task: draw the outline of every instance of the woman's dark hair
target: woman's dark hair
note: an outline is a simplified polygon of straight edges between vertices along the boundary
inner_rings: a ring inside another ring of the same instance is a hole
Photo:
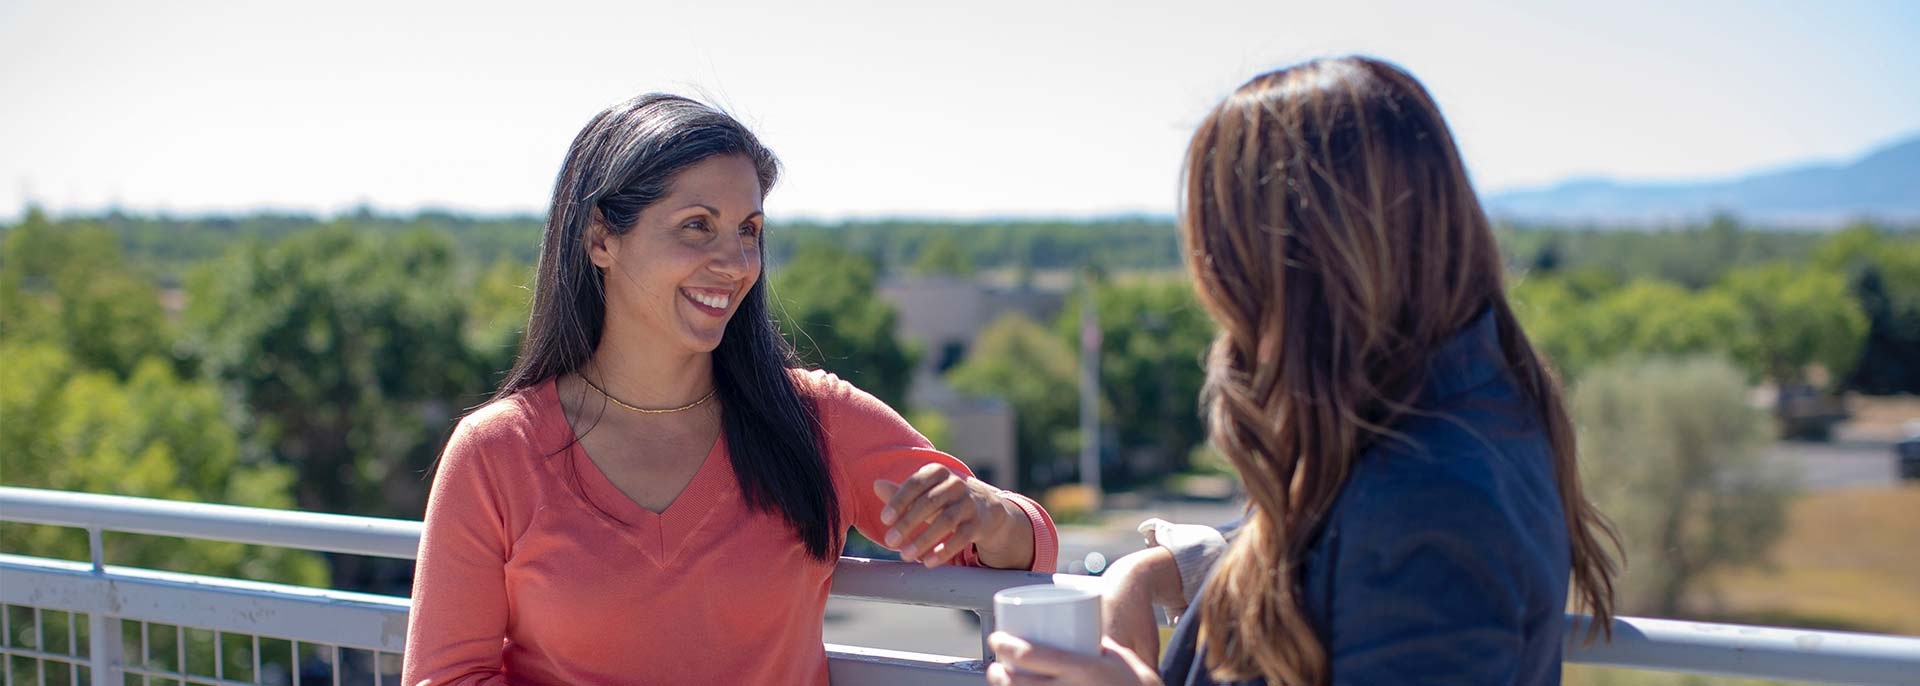
[[[680,96],[648,93],[612,106],[595,116],[573,140],[557,180],[545,226],[528,325],[515,363],[493,398],[498,400],[560,376],[578,371],[596,350],[604,330],[606,305],[602,272],[589,261],[586,238],[596,220],[615,236],[630,231],[642,210],[666,195],[678,173],[713,156],[738,155],[755,164],[763,198],[778,177],[778,160],[745,126],[721,111]],[[788,369],[800,364],[791,346],[779,333],[767,307],[766,279],[760,278],[742,300],[712,358],[726,444],[740,489],[752,509],[782,515],[802,540],[812,558],[826,560],[838,555],[842,528],[832,476],[825,459],[816,407],[801,393]]]

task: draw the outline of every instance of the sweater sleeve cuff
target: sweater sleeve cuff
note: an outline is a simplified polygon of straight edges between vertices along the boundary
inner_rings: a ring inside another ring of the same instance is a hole
[[[1139,525],[1138,530],[1146,536],[1148,543],[1166,548],[1172,553],[1180,574],[1183,595],[1190,607],[1206,578],[1227,547],[1225,537],[1216,529],[1201,525],[1175,524],[1156,518],[1150,518]]]
[[[1026,496],[1011,492],[1004,492],[1004,497],[1018,506],[1029,519],[1033,533],[1033,561],[1029,571],[1053,574],[1056,570],[1059,544],[1057,528],[1044,509],[1036,502]]]

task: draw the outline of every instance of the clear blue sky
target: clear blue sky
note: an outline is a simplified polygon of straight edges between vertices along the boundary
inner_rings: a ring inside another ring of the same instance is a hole
[[[270,207],[332,212],[363,201],[391,211],[433,206],[488,212],[541,210],[571,135],[601,106],[644,90],[673,90],[720,102],[756,128],[786,163],[787,176],[768,204],[775,217],[1054,215],[1172,211],[1180,152],[1191,129],[1210,105],[1253,73],[1319,54],[1365,52],[1399,61],[1427,83],[1450,117],[1480,188],[1494,190],[1594,175],[1641,179],[1702,178],[1809,160],[1844,160],[1920,127],[1920,2],[1692,2],[1538,3],[1336,2],[840,3],[628,3],[319,3],[0,1],[0,218],[13,218],[29,200],[61,213],[117,205],[133,211],[195,212]]]

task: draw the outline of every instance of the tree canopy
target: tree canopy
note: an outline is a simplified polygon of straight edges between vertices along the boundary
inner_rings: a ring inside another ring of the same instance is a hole
[[[896,314],[892,306],[877,296],[878,268],[873,259],[825,242],[815,242],[803,248],[772,272],[771,305],[777,320],[804,360],[833,372],[895,407],[904,407],[915,355],[895,338]]]

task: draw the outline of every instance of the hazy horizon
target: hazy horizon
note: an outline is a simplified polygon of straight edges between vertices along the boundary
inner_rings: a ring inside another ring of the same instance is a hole
[[[200,211],[174,211],[162,208],[128,208],[112,204],[50,213],[56,217],[101,216],[117,212],[130,216],[178,218],[236,217],[254,215],[309,216],[319,218],[343,217],[365,211],[384,217],[405,217],[439,213],[484,220],[539,218],[547,212],[545,207],[493,210],[427,205],[397,208],[367,203],[320,209],[276,206],[271,204]],[[1172,222],[1176,217],[1174,210],[1094,212],[1077,214],[1011,213],[988,212],[950,215],[920,214],[891,214],[820,216],[794,213],[780,217],[782,223],[936,222],[949,221],[965,223],[1018,222],[1077,222],[1119,220],[1138,218]],[[1476,189],[1483,198],[1502,194],[1544,190],[1574,183],[1688,184],[1728,181],[1750,176],[1820,165],[1844,165],[1895,143],[1920,141],[1920,130],[1868,148],[1860,154],[1837,158],[1799,161],[1723,176],[1688,178],[1629,178],[1605,176],[1574,176],[1538,185],[1489,190]],[[1762,225],[1798,226],[1814,230],[1829,229],[1858,217],[1874,218],[1871,213],[1796,222],[1761,220]],[[1648,219],[1587,219],[1574,222],[1629,226],[1638,224],[1661,225],[1671,223],[1672,217]],[[0,212],[0,221],[15,222],[32,202],[27,202],[10,215]],[[1899,224],[1907,223],[1901,217],[1881,218]]]
[[[767,210],[787,220],[1171,217],[1185,138],[1208,108],[1250,75],[1315,55],[1362,52],[1397,61],[1422,79],[1443,106],[1482,194],[1542,187],[1573,179],[1679,182],[1726,178],[1810,163],[1842,163],[1920,132],[1920,90],[1895,86],[1920,69],[1920,2],[1628,4],[1604,7],[1479,4],[1444,8],[1393,0],[1361,3],[1197,4],[1173,13],[1149,3],[913,8],[871,4],[830,9],[732,4],[656,8],[343,3],[264,7],[204,3],[0,2],[0,91],[16,96],[0,116],[0,221],[14,221],[30,201],[57,215],[106,211],[193,216],[275,210],[329,217],[365,205],[397,215],[433,208],[481,216],[540,214],[568,140],[599,107],[645,89],[683,92],[725,106],[757,131],[787,166]]]

